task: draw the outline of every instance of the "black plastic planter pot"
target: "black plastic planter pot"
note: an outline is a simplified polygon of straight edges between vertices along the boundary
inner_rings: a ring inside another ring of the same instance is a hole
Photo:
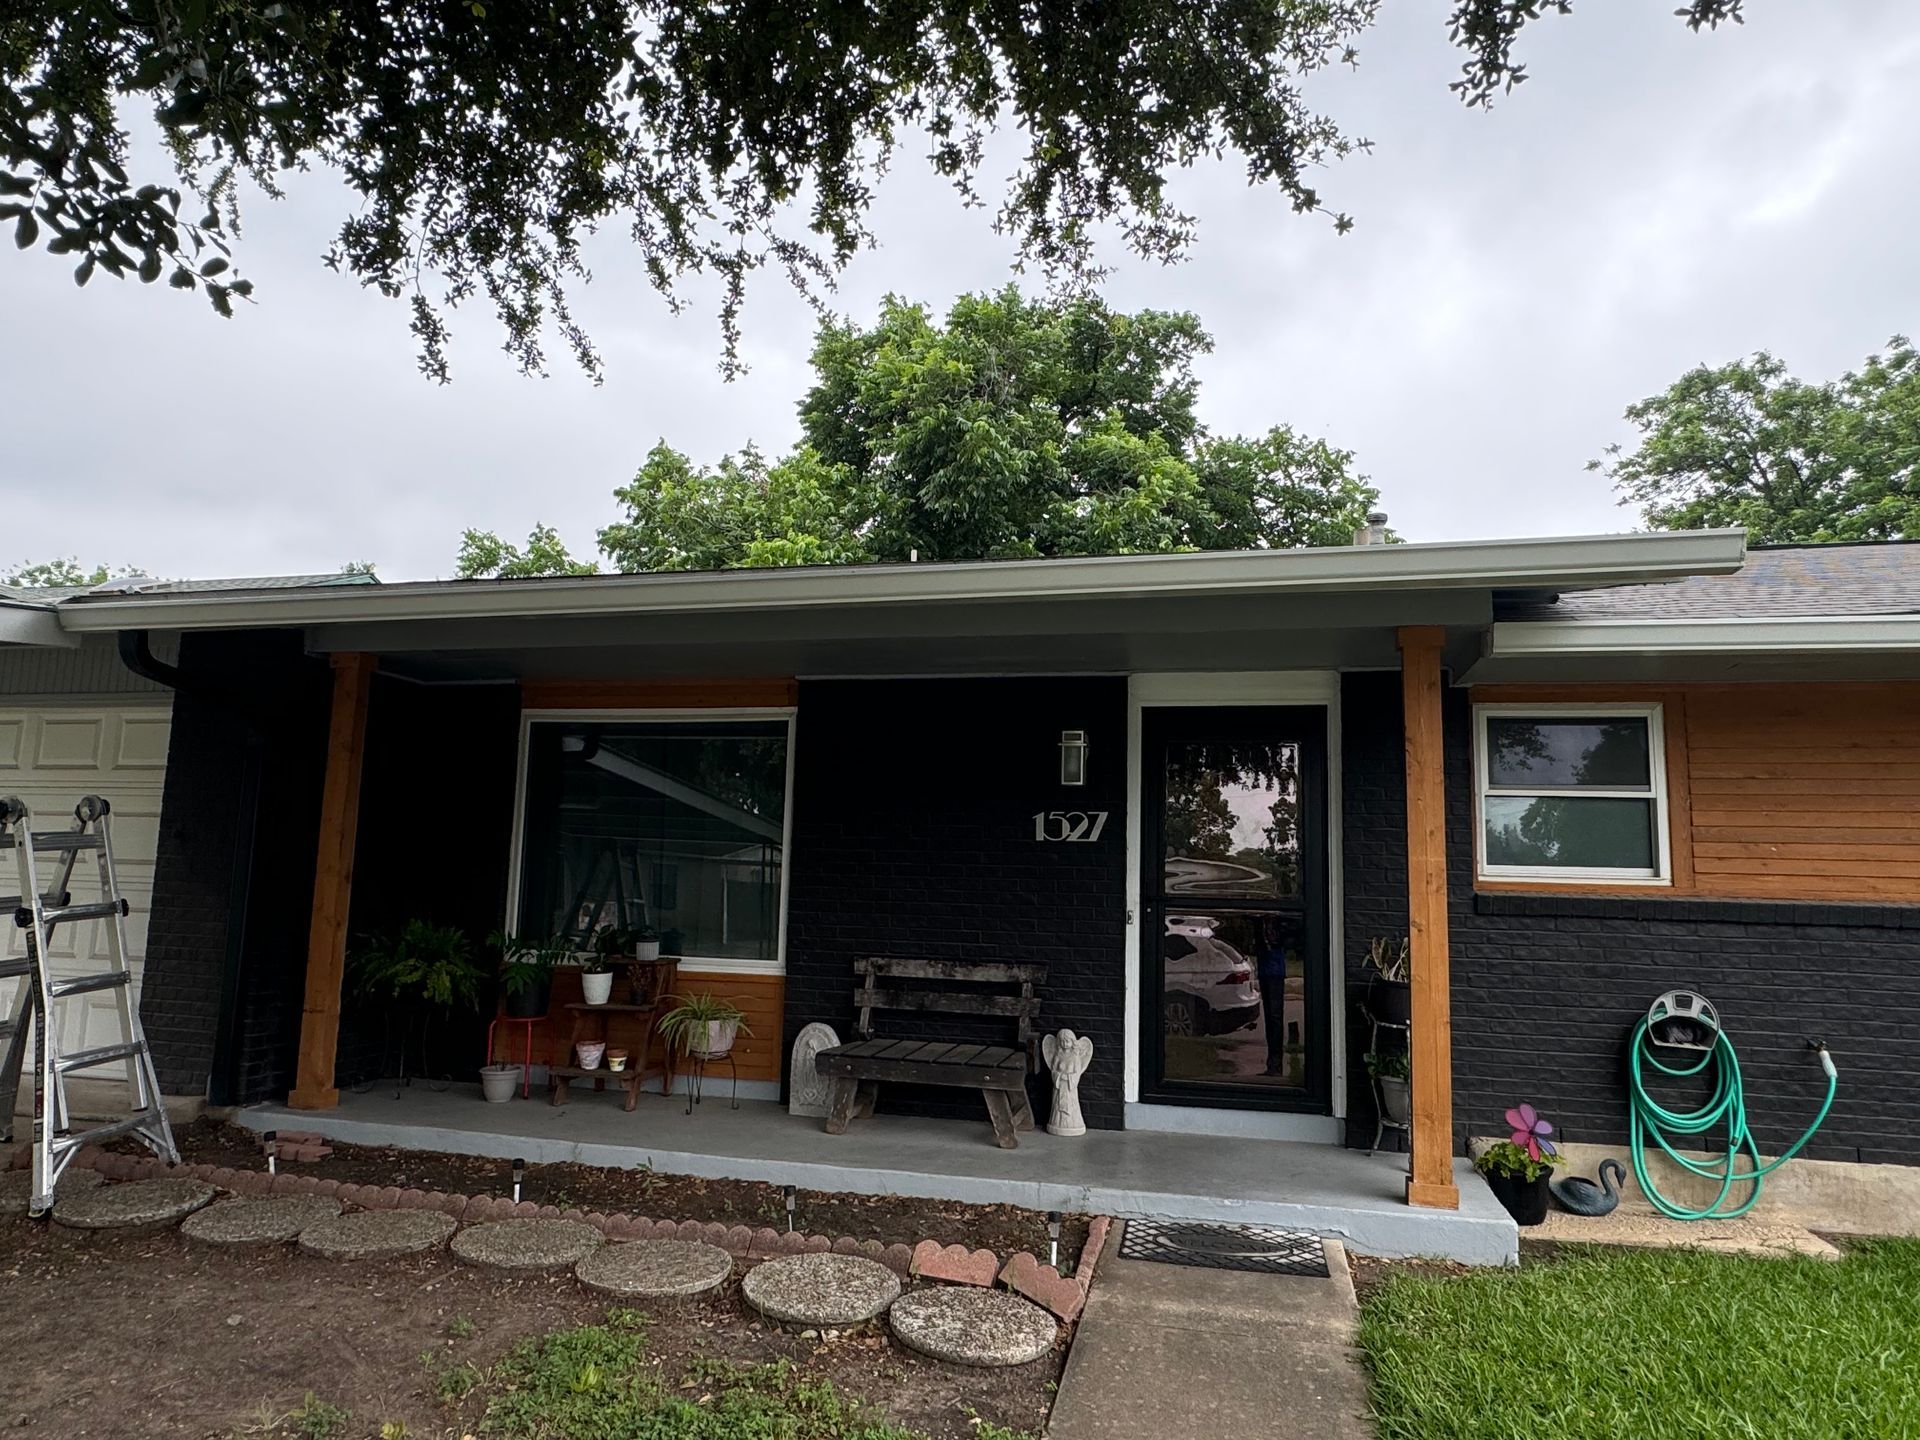
[[[1366,1000],[1368,1012],[1375,1021],[1383,1025],[1406,1026],[1410,1024],[1410,985],[1403,981],[1388,981],[1375,974],[1369,982]]]
[[[1495,1197],[1521,1227],[1536,1226],[1544,1222],[1548,1210],[1550,1169],[1531,1181],[1515,1176],[1489,1174],[1485,1177]]]
[[[504,994],[504,1012],[506,1016],[518,1019],[538,1019],[548,1014],[551,992],[551,979]]]

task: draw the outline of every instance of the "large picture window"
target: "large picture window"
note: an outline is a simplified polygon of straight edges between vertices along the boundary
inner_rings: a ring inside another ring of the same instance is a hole
[[[533,717],[527,733],[517,926],[525,936],[562,938],[581,949],[602,925],[654,929],[672,953],[769,969],[778,964],[789,728],[787,719],[590,720]]]
[[[1548,879],[1658,883],[1669,878],[1664,761],[1660,706],[1487,706],[1474,710],[1480,875],[1492,879]]]

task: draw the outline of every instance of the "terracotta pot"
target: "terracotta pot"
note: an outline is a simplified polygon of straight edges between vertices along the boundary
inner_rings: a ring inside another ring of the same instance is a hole
[[[617,1072],[625,1069],[629,1058],[628,1051],[624,1049],[609,1047],[606,1052],[605,1058],[609,1070]]]

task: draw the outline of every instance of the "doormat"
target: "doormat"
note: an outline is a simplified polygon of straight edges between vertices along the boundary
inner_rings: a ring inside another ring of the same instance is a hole
[[[1319,1236],[1264,1226],[1219,1224],[1159,1219],[1128,1219],[1125,1224],[1119,1258],[1195,1267],[1314,1277],[1329,1277],[1323,1242]]]

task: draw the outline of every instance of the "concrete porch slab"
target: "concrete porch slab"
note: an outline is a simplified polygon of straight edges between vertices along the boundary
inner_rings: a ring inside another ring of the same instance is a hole
[[[1403,1202],[1404,1160],[1314,1143],[1139,1131],[1092,1131],[1078,1138],[1023,1133],[1018,1150],[998,1150],[985,1123],[881,1115],[857,1122],[845,1136],[826,1136],[819,1120],[792,1116],[780,1105],[743,1100],[738,1111],[710,1102],[687,1117],[681,1100],[648,1092],[633,1113],[586,1098],[556,1109],[539,1097],[496,1106],[481,1102],[476,1086],[454,1086],[443,1092],[414,1086],[396,1100],[391,1089],[343,1096],[334,1111],[308,1111],[268,1105],[241,1110],[236,1121],[256,1130],[300,1128],[345,1142],[622,1168],[644,1166],[665,1173],[789,1184],[818,1191],[887,1194],[1124,1216],[1152,1216],[1278,1226],[1335,1238],[1357,1253],[1389,1257],[1432,1256],[1479,1264],[1511,1264],[1517,1259],[1517,1229],[1464,1159],[1455,1162],[1463,1206],[1455,1212],[1411,1208]]]

